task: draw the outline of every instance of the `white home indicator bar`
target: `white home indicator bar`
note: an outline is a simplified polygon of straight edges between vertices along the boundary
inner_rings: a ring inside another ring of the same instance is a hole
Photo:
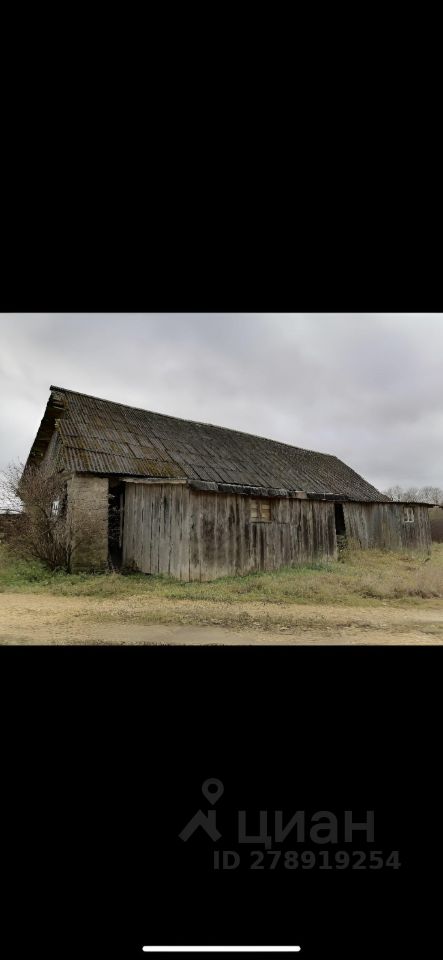
[[[234,953],[286,953],[301,952],[301,946],[217,946],[143,946],[143,952],[150,953]]]

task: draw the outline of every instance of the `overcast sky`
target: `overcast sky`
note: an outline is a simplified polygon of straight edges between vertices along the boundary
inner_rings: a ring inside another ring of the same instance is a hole
[[[230,427],[338,456],[381,490],[394,484],[443,486],[443,314],[240,314],[0,314],[0,470],[11,460],[25,460],[42,417],[52,384],[159,412]]]

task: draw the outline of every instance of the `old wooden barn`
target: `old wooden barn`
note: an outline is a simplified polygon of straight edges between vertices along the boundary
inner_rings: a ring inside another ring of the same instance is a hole
[[[90,512],[94,536],[81,542],[73,558],[73,569],[105,569],[110,561],[115,568],[124,567],[152,574],[168,574],[181,580],[209,580],[222,576],[267,570],[308,561],[336,558],[340,538],[350,538],[362,548],[417,549],[429,551],[431,540],[427,505],[392,502],[335,456],[307,450],[228,429],[154,413],[52,386],[49,400],[27,463],[62,471],[66,479],[67,506],[74,526],[78,515]]]

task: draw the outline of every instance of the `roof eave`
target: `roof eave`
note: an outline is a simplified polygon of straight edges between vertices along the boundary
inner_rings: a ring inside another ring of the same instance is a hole
[[[40,424],[25,465],[25,471],[28,467],[39,465],[43,459],[52,436],[57,427],[57,421],[64,415],[66,408],[66,403],[61,393],[54,391],[51,387],[51,393],[46,406],[45,412]]]

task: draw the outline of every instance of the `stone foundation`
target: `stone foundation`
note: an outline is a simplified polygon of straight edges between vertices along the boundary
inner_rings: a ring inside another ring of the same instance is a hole
[[[101,571],[107,569],[108,559],[108,479],[99,477],[78,474],[70,478],[67,484],[67,506],[71,532],[72,551],[71,566],[72,572],[87,571]]]

